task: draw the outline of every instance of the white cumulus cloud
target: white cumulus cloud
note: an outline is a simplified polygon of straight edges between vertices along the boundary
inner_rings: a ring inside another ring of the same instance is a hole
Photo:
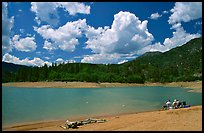
[[[157,13],[159,12],[151,14],[150,18],[156,20],[160,17],[161,17],[163,16]]]
[[[91,49],[94,54],[93,55],[85,56],[83,57],[82,62],[97,63],[101,62],[110,63],[117,63],[121,61],[126,59],[124,58],[119,61],[120,56],[127,54],[132,54],[146,46],[151,44],[154,39],[153,35],[148,31],[147,26],[148,22],[147,20],[141,21],[133,14],[129,12],[124,12],[122,11],[114,15],[114,19],[111,27],[107,26],[95,28],[86,24],[86,19],[81,20],[81,19],[72,22],[68,22],[64,25],[56,29],[53,28],[49,25],[44,25],[40,27],[34,27],[34,30],[40,34],[45,40],[43,48],[50,50],[60,49],[64,51],[73,52],[79,43],[77,39],[85,35],[87,39],[86,44],[88,45],[84,48]],[[126,57],[129,58],[129,56]]]
[[[14,16],[13,16],[9,18],[8,15],[8,3],[6,2],[2,2],[2,52],[4,53],[11,52],[12,50],[12,46],[10,42],[11,29],[13,28],[14,22]]]
[[[169,50],[178,46],[180,46],[186,43],[192,39],[197,38],[202,36],[198,33],[194,34],[187,33],[182,26],[181,22],[188,22],[195,19],[202,18],[202,3],[200,2],[176,2],[174,7],[170,10],[172,14],[170,16],[168,21],[170,25],[172,25],[171,29],[176,30],[173,32],[173,36],[170,38],[166,38],[162,44],[159,42],[152,45],[149,45],[138,51],[137,54],[143,54],[146,52],[152,51],[157,51],[164,52],[169,51]],[[163,12],[163,14],[165,13],[167,12]]]
[[[48,64],[46,65],[51,66],[52,64],[52,63],[47,61],[43,61],[42,59],[36,57],[32,60],[30,60],[27,58],[21,60],[18,58],[7,53],[3,56],[2,61],[3,61],[5,62],[17,64],[31,66],[38,66],[40,67],[45,65],[43,64]]]
[[[149,45],[138,51],[137,54],[143,54],[147,52],[152,52],[157,51],[164,52],[168,51],[173,48],[180,46],[183,46],[181,45],[185,44],[192,39],[201,37],[201,35],[197,33],[198,34],[194,34],[186,33],[186,31],[182,28],[184,27],[178,27],[174,33],[173,31],[173,37],[171,38],[166,38],[163,43],[162,45],[159,41],[159,43],[152,44],[154,45]]]
[[[64,8],[65,10],[65,11],[69,12],[70,15],[74,15],[78,13],[85,14],[90,14],[90,6],[85,5],[84,3],[76,2],[57,2],[58,6]]]
[[[43,21],[56,26],[59,22],[59,16],[57,12],[57,5],[55,3],[49,2],[31,2],[31,11],[35,12],[36,16],[35,19],[39,24],[42,20]]]
[[[43,47],[43,48],[48,50],[51,51],[57,49],[57,47],[52,43],[46,40],[45,41]]]
[[[81,61],[82,63],[86,63],[101,64],[116,64],[118,63],[121,56],[118,54],[94,54],[92,55],[88,55],[84,57]]]
[[[112,53],[125,54],[134,52],[150,44],[154,39],[154,38],[152,34],[148,32],[147,25],[148,21],[147,20],[141,21],[134,14],[127,12],[120,11],[120,12],[114,15],[114,19],[112,24],[110,28],[106,26],[104,28],[100,27],[97,29],[94,28],[89,26],[86,32],[85,31],[86,36],[88,39],[86,43],[87,44],[86,48],[90,48],[94,53],[100,53],[108,54]]]
[[[200,2],[176,2],[174,7],[170,10],[172,14],[171,15],[168,21],[170,25],[172,25],[171,29],[175,30],[175,32],[173,32],[173,37],[171,38],[166,38],[163,43],[163,45],[161,45],[158,43],[155,45],[151,46],[151,50],[152,48],[155,52],[157,50],[163,52],[167,51],[178,46],[180,46],[186,43],[192,39],[197,38],[202,36],[198,33],[194,34],[187,33],[182,26],[181,22],[188,22],[195,19],[202,18],[202,3]]]
[[[78,13],[85,14],[90,14],[90,6],[88,6],[82,3],[76,2],[31,2],[31,11],[32,11],[36,14],[35,21],[39,24],[42,22],[40,21],[47,22],[49,24],[56,26],[59,24],[59,19],[60,17],[58,13],[58,8],[63,8],[66,13],[67,11],[70,15],[74,15]]]
[[[169,17],[168,23],[169,21],[169,24],[173,24],[179,22],[188,22],[195,19],[202,18],[202,2],[176,2],[174,8],[170,10],[172,11],[170,12],[174,13]]]
[[[12,42],[14,46],[18,51],[31,52],[36,50],[37,46],[35,41],[35,37],[34,36],[32,37],[20,38],[20,35],[16,35],[12,38]]]
[[[54,29],[50,26],[49,25],[45,25],[41,27],[34,27],[34,30],[40,34],[45,40],[51,40],[51,42],[45,41],[44,46],[45,49],[52,50],[59,48],[64,51],[66,51],[73,52],[75,49],[77,44],[79,44],[78,40],[77,38],[82,36],[82,31],[87,27],[86,20],[86,19],[81,20],[80,18],[78,21],[68,22],[64,25],[58,28],[59,29]]]
[[[163,44],[168,47],[167,48],[167,49],[171,49],[176,47],[179,46],[180,46],[186,43],[192,39],[200,37],[201,35],[197,33],[198,34],[194,34],[186,33],[186,31],[182,28],[184,27],[179,27],[179,29],[178,27],[174,33],[173,31],[173,37],[171,38],[167,38],[165,39]]]
[[[112,24],[111,27],[107,26],[101,27],[96,28],[89,26],[85,30],[85,34],[88,40],[86,42],[86,47],[87,49],[91,49],[94,54],[90,55],[84,56],[81,62],[100,64],[100,63],[107,64],[118,64],[123,63],[129,59],[133,59],[130,57],[135,57],[135,53],[139,50],[151,44],[154,39],[153,35],[148,31],[147,26],[148,22],[147,20],[141,21],[133,13],[120,11],[120,12],[114,15],[114,19]]]

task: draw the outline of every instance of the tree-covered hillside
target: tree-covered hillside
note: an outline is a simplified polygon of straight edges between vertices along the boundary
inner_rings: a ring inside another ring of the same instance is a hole
[[[15,81],[15,78],[14,77],[16,73],[19,68],[30,68],[27,66],[19,65],[11,63],[3,62],[2,63],[2,82],[8,82]]]
[[[184,45],[175,48],[163,53],[156,52],[152,53],[147,53],[133,61],[125,63],[124,65],[134,72],[140,73],[144,76],[146,81],[155,82],[164,82],[181,81],[185,81],[202,80],[202,38],[198,38],[200,39],[194,39],[190,41]]]
[[[3,73],[2,77],[4,82],[17,81],[15,82],[24,81],[77,81],[100,82],[110,82],[133,83],[156,82],[162,82],[183,81],[187,81],[202,80],[202,38],[198,38],[192,40],[185,44],[179,47],[174,48],[167,52],[162,53],[160,52],[148,52],[132,61],[121,64],[120,65],[114,64],[105,65],[101,64],[75,63],[59,64],[60,65],[54,64],[49,67],[46,65],[42,67],[20,67],[17,71],[13,72],[11,70],[6,73],[3,65],[2,66]]]

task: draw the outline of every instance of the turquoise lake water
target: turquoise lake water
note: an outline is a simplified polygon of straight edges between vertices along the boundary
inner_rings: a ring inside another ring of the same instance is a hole
[[[170,99],[171,101],[175,99],[183,100],[187,102],[187,104],[194,105],[202,105],[202,93],[197,93],[187,92],[187,89],[180,88],[164,87],[156,87],[158,86],[150,87],[132,87],[98,88],[79,88],[75,89],[59,88],[24,88],[8,87],[2,86],[2,126],[6,126],[19,123],[23,123],[37,121],[55,120],[62,119],[69,119],[81,117],[92,117],[96,116],[117,114],[124,113],[131,113],[136,112],[156,110],[161,109],[161,107],[166,100]]]

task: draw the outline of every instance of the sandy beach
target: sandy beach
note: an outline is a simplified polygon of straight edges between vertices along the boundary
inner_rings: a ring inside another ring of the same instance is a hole
[[[195,106],[188,108],[177,109],[164,111],[156,111],[126,114],[115,115],[109,116],[99,116],[93,118],[99,118],[108,120],[104,123],[95,123],[81,126],[77,129],[64,129],[59,126],[64,125],[66,120],[51,121],[35,123],[29,123],[7,127],[2,127],[2,131],[23,131],[27,130],[32,131],[87,131],[118,131],[116,130],[125,131],[129,131],[133,130],[138,131],[177,131],[175,130],[182,131],[195,130],[202,131],[202,106]],[[52,88],[97,88],[112,87],[135,86],[159,86],[178,87],[189,88],[193,89],[188,92],[195,92],[202,93],[202,81],[196,81],[194,82],[176,82],[161,84],[163,83],[151,83],[139,84],[105,83],[99,83],[77,82],[30,82],[8,83],[3,83],[2,86],[30,87],[43,88],[41,87]],[[74,119],[70,121],[87,119],[86,117],[82,119]]]
[[[99,117],[99,118],[106,119],[108,121],[104,123],[94,123],[80,126],[79,128],[75,129],[64,129],[59,126],[64,125],[66,120],[55,121],[47,122],[36,123],[10,127],[8,128],[4,128],[1,130],[6,131],[26,131],[24,130],[31,131],[202,131],[202,106],[192,106],[194,107],[177,109],[162,111],[156,111],[146,112],[127,114],[116,115],[103,117]]]
[[[22,82],[6,83],[2,83],[2,86],[11,86],[20,87],[24,87],[46,88],[97,88],[112,87],[116,87],[133,86],[159,86],[176,87],[190,88],[193,89],[188,91],[191,92],[198,92],[202,93],[202,81],[195,81],[193,82],[181,82],[163,83],[146,83],[142,84],[132,83],[102,83],[84,82]]]

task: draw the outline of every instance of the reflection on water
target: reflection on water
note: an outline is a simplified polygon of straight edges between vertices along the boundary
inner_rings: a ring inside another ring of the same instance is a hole
[[[159,87],[129,87],[107,88],[82,88],[72,89],[54,88],[50,89],[46,88],[22,88],[8,87],[2,86],[2,117],[3,125],[6,125],[16,123],[45,120],[62,119],[78,117],[89,117],[99,115],[105,115],[122,113],[139,112],[143,111],[156,110],[160,109],[164,102],[168,99],[175,100],[173,99],[185,100],[187,104],[196,105],[202,105],[202,93],[188,93],[185,89],[181,88]]]

